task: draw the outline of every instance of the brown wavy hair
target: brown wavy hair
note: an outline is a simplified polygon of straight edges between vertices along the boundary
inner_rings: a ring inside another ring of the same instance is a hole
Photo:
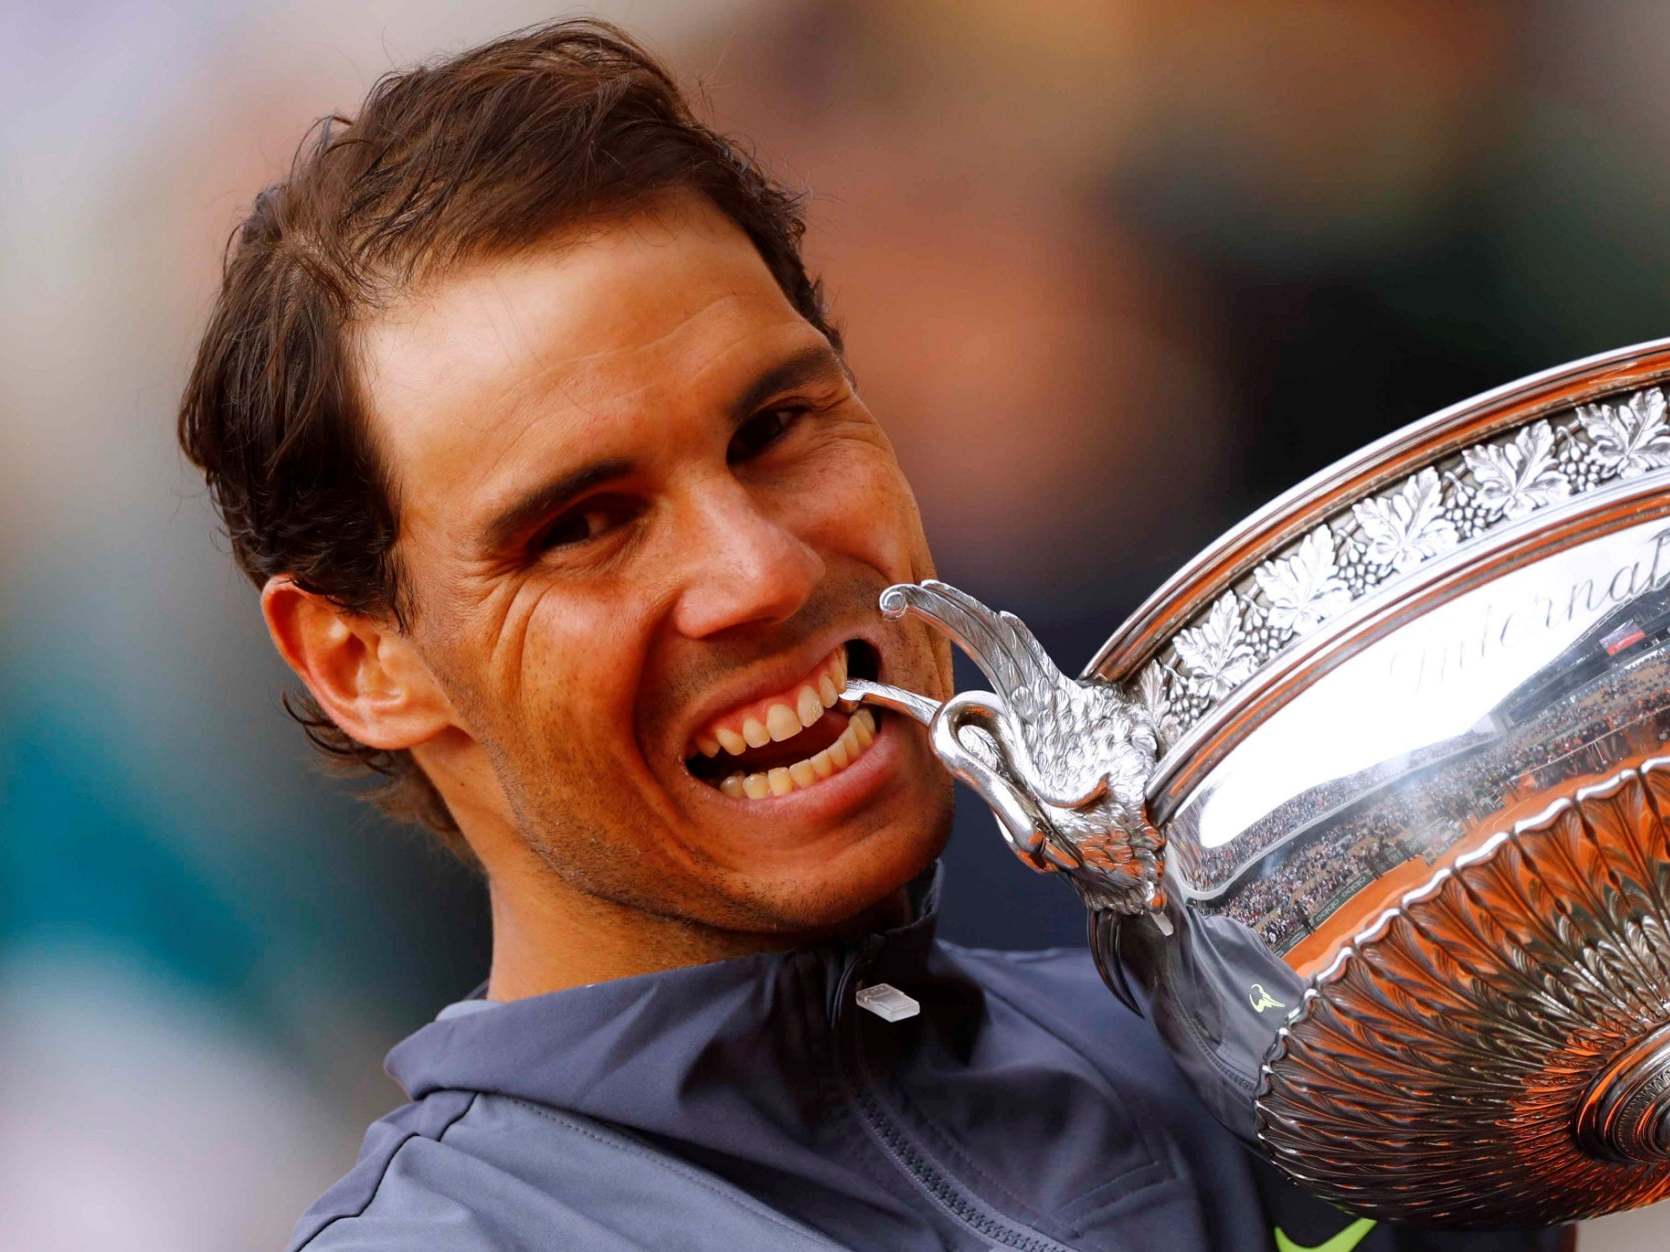
[[[749,236],[789,300],[839,348],[839,339],[799,252],[804,225],[799,198],[770,180],[750,157],[696,118],[672,76],[630,36],[608,23],[583,19],[533,27],[437,63],[388,75],[374,85],[356,117],[327,116],[308,131],[284,180],[264,190],[227,243],[221,285],[181,404],[177,430],[182,449],[203,472],[238,564],[258,588],[278,573],[353,613],[384,617],[404,630],[417,610],[403,584],[396,545],[399,528],[399,486],[370,439],[356,373],[352,327],[402,291],[468,261],[530,247],[566,226],[626,211],[675,186],[704,194]],[[391,815],[428,826],[464,861],[474,860],[449,811],[408,751],[373,750],[340,730],[306,692],[285,695],[283,703],[334,772],[381,778],[369,796]]]

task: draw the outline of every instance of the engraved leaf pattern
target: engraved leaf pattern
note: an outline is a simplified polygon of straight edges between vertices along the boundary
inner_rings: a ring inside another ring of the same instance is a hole
[[[1348,516],[1334,515],[1329,533],[1331,568],[1303,549],[1267,561],[1211,608],[1211,617],[1172,639],[1177,665],[1154,662],[1151,682],[1168,703],[1153,719],[1172,743],[1198,720],[1210,703],[1242,683],[1287,632],[1305,634],[1352,600],[1458,546],[1463,538],[1596,488],[1603,481],[1670,469],[1670,401],[1658,386],[1567,409],[1576,420],[1559,426],[1542,419],[1495,443],[1458,450],[1448,462],[1426,467],[1380,495],[1353,503]],[[1252,596],[1255,586],[1268,611],[1239,597]],[[1343,583],[1346,597],[1340,601],[1329,579]]]
[[[1542,421],[1520,430],[1510,442],[1466,449],[1462,456],[1476,487],[1475,499],[1494,514],[1517,518],[1567,496],[1571,489],[1570,481],[1557,462],[1554,449],[1555,435],[1550,422]]]
[[[1627,479],[1670,465],[1670,426],[1666,420],[1666,399],[1661,389],[1655,387],[1632,394],[1622,403],[1578,406],[1578,415],[1593,444],[1593,457],[1605,472]]]
[[[1169,746],[1178,736],[1184,727],[1170,697],[1168,671],[1157,662],[1144,668],[1138,678],[1137,695],[1152,718],[1163,745]]]
[[[1395,493],[1359,502],[1353,506],[1353,513],[1367,542],[1367,557],[1376,564],[1392,566],[1401,573],[1413,568],[1423,561],[1457,546],[1459,535],[1453,523],[1442,515],[1442,484],[1435,469],[1429,467],[1412,476]]]
[[[1324,524],[1306,536],[1293,555],[1270,561],[1255,571],[1255,578],[1270,604],[1266,619],[1268,625],[1280,632],[1309,631],[1350,603],[1351,595],[1337,568],[1334,536],[1328,525]]]
[[[1251,675],[1256,667],[1256,661],[1245,629],[1240,602],[1234,593],[1228,593],[1215,602],[1201,625],[1181,631],[1174,641],[1175,650],[1188,674],[1190,685],[1197,692],[1216,699],[1226,695]]]

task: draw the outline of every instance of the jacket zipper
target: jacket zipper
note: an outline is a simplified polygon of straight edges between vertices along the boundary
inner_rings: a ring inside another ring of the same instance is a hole
[[[856,1026],[841,1030],[841,1023],[853,1013],[852,995],[857,989],[855,985],[884,942],[872,935],[847,967],[840,981],[836,1003],[838,1068],[850,1098],[870,1134],[891,1161],[956,1222],[990,1243],[1027,1252],[1069,1252],[1073,1250],[1029,1228],[998,1220],[948,1177],[912,1139],[908,1131],[887,1113],[865,1061],[861,1039]]]

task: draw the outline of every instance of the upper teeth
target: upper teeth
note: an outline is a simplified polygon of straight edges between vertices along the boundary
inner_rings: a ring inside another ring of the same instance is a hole
[[[865,752],[875,739],[876,729],[872,711],[862,707],[854,714],[842,734],[826,749],[809,758],[762,772],[749,773],[733,772],[720,783],[720,790],[729,797],[756,799],[786,795],[797,789],[810,787],[847,767]]]
[[[837,649],[811,677],[792,691],[762,703],[757,703],[712,722],[695,736],[695,749],[711,759],[723,753],[735,756],[773,741],[782,743],[814,725],[835,705],[848,677],[845,646]],[[859,709],[841,735],[825,749],[805,759],[757,773],[734,772],[719,785],[727,796],[757,798],[787,794],[799,787],[809,787],[843,769],[864,752],[873,741],[876,728],[873,713]]]
[[[762,707],[755,705],[742,714],[729,714],[696,734],[695,748],[710,759],[722,752],[738,756],[749,748],[789,739],[815,724],[836,703],[847,676],[845,646],[837,650],[810,679],[791,692],[778,697]]]

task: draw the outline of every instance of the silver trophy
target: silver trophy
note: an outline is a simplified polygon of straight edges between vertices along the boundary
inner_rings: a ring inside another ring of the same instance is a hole
[[[1550,1224],[1642,1205],[1670,1194],[1670,618],[1670,340],[1614,351],[1511,384],[1422,420],[1317,475],[1224,536],[1146,602],[1075,679],[1059,671],[1021,621],[937,581],[889,588],[881,611],[924,618],[968,654],[993,686],[939,703],[881,683],[851,682],[846,694],[922,720],[941,759],[991,805],[1006,843],[1033,869],[1065,875],[1089,910],[1092,951],[1108,987],[1153,1024],[1212,1112],[1304,1186],[1361,1215],[1457,1227]]]

